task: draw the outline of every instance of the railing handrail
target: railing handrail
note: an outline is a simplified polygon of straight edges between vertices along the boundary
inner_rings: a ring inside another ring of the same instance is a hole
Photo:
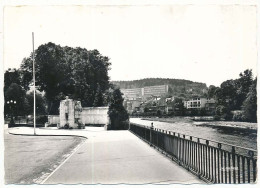
[[[134,134],[145,141],[151,146],[159,150],[178,164],[207,182],[218,183],[250,183],[256,182],[257,172],[257,157],[252,150],[238,146],[237,149],[241,148],[246,150],[247,154],[244,154],[245,151],[236,150],[236,147],[230,144],[223,143],[223,148],[220,142],[216,145],[210,142],[210,140],[194,137],[195,139],[191,136],[178,133],[172,131],[155,128],[152,126],[146,126],[131,123],[129,130]],[[232,146],[230,151],[226,145]]]
[[[177,134],[188,136],[190,136],[194,138],[197,138],[201,140],[205,140],[206,142],[206,140],[214,143],[219,143],[224,145],[231,146],[231,147],[234,146],[234,147],[246,150],[248,150],[252,151],[256,154],[257,154],[257,150],[251,148],[247,148],[240,146],[230,144],[226,143],[213,140],[211,140],[195,136],[187,135],[189,134],[184,134],[176,132],[169,130],[163,129],[159,129],[162,130],[170,132]],[[132,123],[130,124],[134,124],[134,125],[146,128],[150,129],[148,128],[152,127],[150,126],[141,125],[136,123]]]

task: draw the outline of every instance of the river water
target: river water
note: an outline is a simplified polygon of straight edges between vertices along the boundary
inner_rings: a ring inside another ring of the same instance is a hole
[[[130,118],[130,122],[142,125],[149,126],[151,125],[151,122],[153,122],[154,127],[157,128],[165,130],[169,130],[178,133],[201,138],[229,144],[243,147],[256,150],[257,148],[257,132],[254,130],[243,129],[233,128],[229,128],[209,126],[199,126],[194,123],[191,121],[177,121],[173,123],[164,122],[156,121],[144,120],[140,118]]]

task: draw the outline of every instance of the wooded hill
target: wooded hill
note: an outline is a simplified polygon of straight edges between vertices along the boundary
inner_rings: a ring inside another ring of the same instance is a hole
[[[159,78],[147,78],[145,79],[136,80],[130,81],[112,81],[113,84],[117,86],[121,89],[142,88],[142,87],[160,85],[168,85],[169,87],[169,95],[180,97],[188,98],[194,96],[204,96],[203,89],[205,93],[207,91],[207,87],[205,83],[194,82],[192,81],[180,79]]]

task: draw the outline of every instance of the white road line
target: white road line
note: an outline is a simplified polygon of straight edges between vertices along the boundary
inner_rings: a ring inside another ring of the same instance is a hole
[[[44,184],[58,169],[70,159],[73,154],[77,152],[82,145],[88,140],[86,138],[86,140],[76,147],[73,152],[69,155],[69,157],[64,160],[52,173],[48,175],[48,177],[43,180],[40,184]]]

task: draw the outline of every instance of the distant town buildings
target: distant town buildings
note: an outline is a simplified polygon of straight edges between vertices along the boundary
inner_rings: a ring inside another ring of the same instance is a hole
[[[197,109],[206,108],[210,109],[211,108],[215,108],[214,103],[215,105],[215,101],[214,99],[202,98],[193,98],[193,99],[185,101],[184,102],[184,107],[187,109]]]
[[[140,106],[142,103],[142,99],[140,98],[133,98],[131,99],[125,99],[124,104],[125,107],[128,112],[129,113],[131,114],[135,111],[140,111]]]
[[[165,96],[168,94],[168,85],[158,85],[156,86],[149,86],[141,88],[125,89],[121,89],[122,94],[123,92],[124,101],[124,105],[126,109],[130,114],[134,112],[135,111],[139,111],[143,112],[145,110],[144,109],[145,103],[153,102],[155,105],[160,98],[160,97]]]
[[[121,89],[121,91],[124,95],[124,98],[127,99],[131,99],[142,98],[144,100],[152,96],[156,96],[159,97],[168,93],[168,85],[158,85],[156,86],[149,86],[141,88],[125,89]]]
[[[173,106],[174,104],[175,97],[170,97],[166,94],[168,94],[168,89],[169,89],[168,85],[158,85],[156,86],[152,86],[140,88],[126,89],[121,89],[124,99],[124,105],[129,114],[136,113],[142,113],[153,112],[157,114],[159,110],[161,114],[166,114],[173,113],[173,111],[180,110]],[[204,98],[196,97],[198,98],[187,99],[189,100],[182,98],[183,106],[187,111],[204,109],[208,115],[209,114],[214,113],[215,109],[215,105],[216,101],[213,99]]]
[[[194,109],[201,110],[199,109],[204,109],[206,114],[213,114],[215,110],[216,105],[216,101],[214,99],[204,98],[193,98],[193,99],[185,101],[184,102],[184,107],[189,110]]]
[[[123,94],[124,99],[131,99],[142,98],[143,94],[143,88],[134,88],[132,89],[121,89],[121,91]]]

